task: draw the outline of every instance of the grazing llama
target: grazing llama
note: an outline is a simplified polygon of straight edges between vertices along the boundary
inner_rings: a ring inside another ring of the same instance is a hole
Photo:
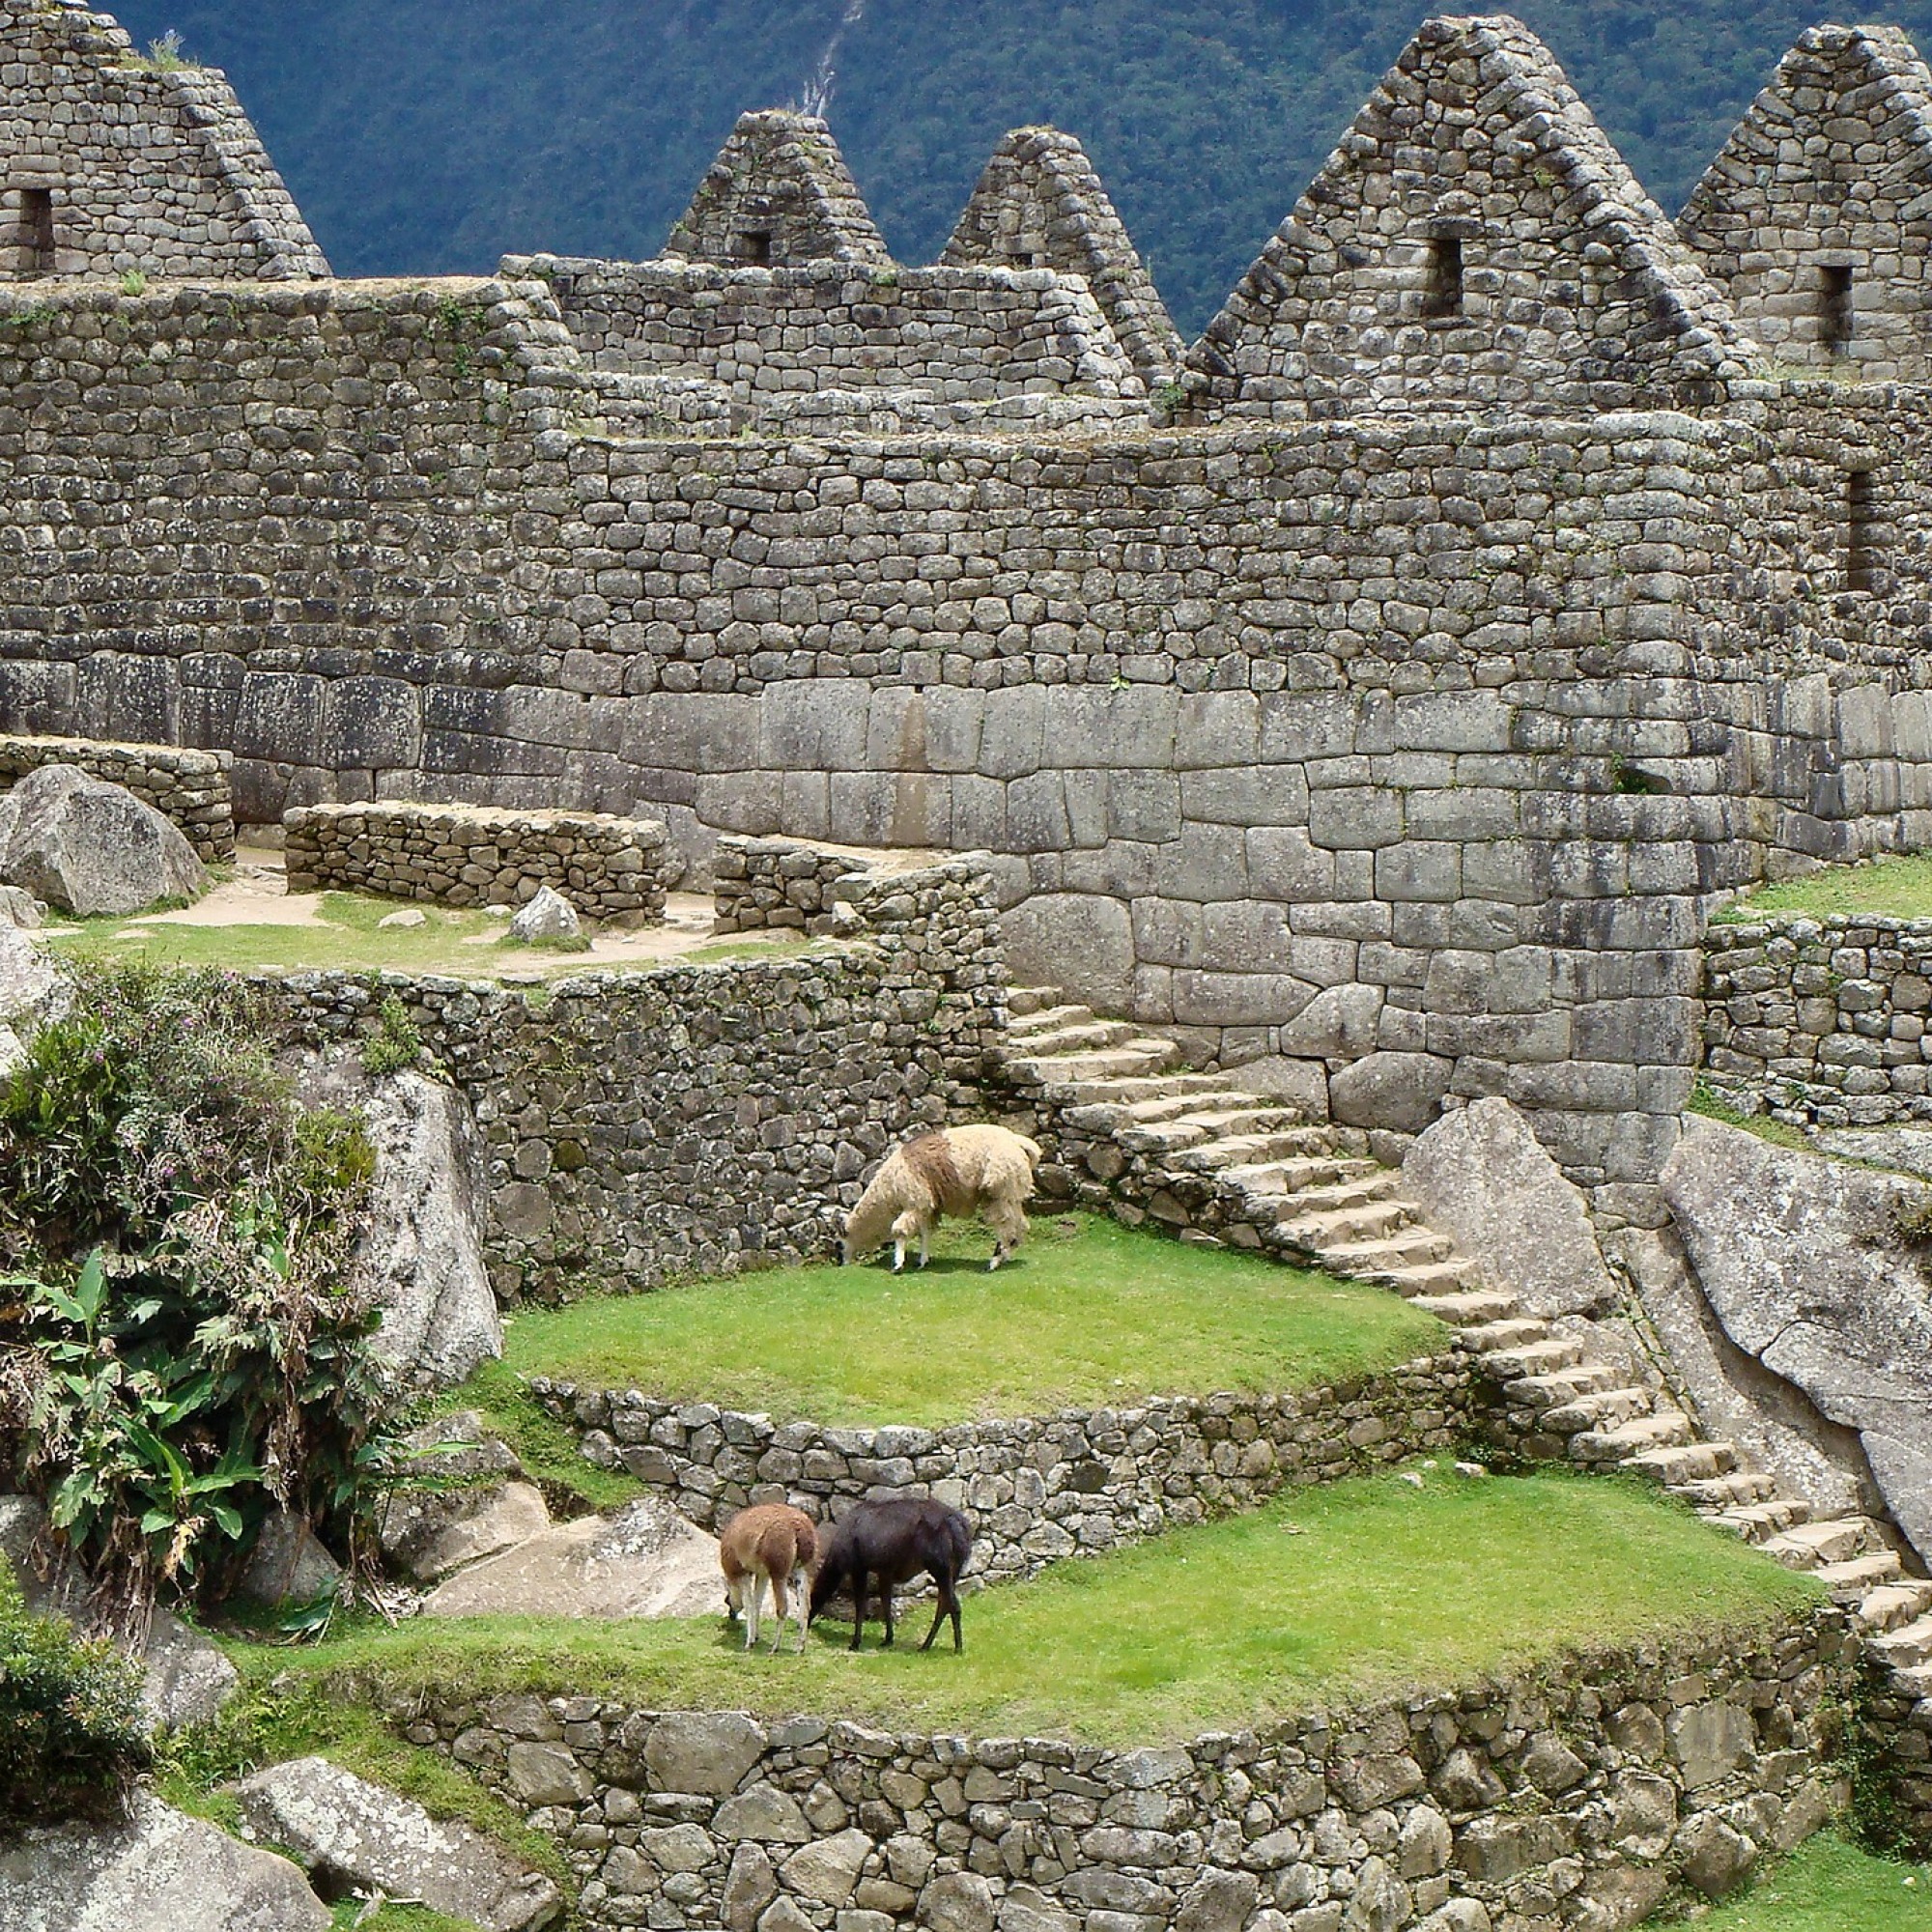
[[[852,1650],[860,1650],[867,1608],[868,1577],[876,1579],[881,1595],[886,1647],[895,1640],[894,1589],[923,1573],[931,1574],[938,1589],[938,1610],[921,1650],[929,1650],[942,1624],[951,1616],[956,1652],[964,1649],[957,1583],[972,1551],[972,1530],[963,1513],[928,1497],[863,1502],[833,1526],[811,1586],[809,1621],[818,1616],[840,1587],[850,1587],[854,1605]]]
[[[720,1559],[725,1581],[727,1617],[735,1621],[743,1611],[746,1627],[745,1647],[749,1652],[757,1640],[763,1593],[769,1581],[777,1625],[771,1648],[775,1655],[781,1648],[790,1586],[797,1581],[796,1613],[799,1652],[804,1652],[808,1623],[808,1594],[819,1555],[816,1526],[809,1517],[786,1504],[763,1504],[741,1509],[730,1520],[720,1538]]]
[[[979,1124],[925,1132],[901,1146],[887,1158],[848,1216],[839,1259],[848,1264],[892,1241],[895,1273],[903,1271],[907,1243],[917,1236],[920,1266],[926,1265],[931,1230],[942,1217],[982,1216],[996,1236],[995,1252],[987,1265],[990,1272],[1021,1245],[1027,1227],[1024,1203],[1030,1198],[1042,1150],[1033,1141],[998,1125]]]

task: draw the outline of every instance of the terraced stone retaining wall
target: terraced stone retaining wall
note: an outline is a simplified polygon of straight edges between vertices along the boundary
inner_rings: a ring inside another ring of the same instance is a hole
[[[1932,1119],[1932,921],[1836,914],[1820,920],[1781,915],[1746,923],[1713,925],[1705,939],[1704,1021],[1705,1065],[1712,1087],[1750,1112],[1764,1111],[1787,1122],[1843,1127]]]
[[[795,840],[724,838],[720,839],[712,861],[716,931],[722,932],[791,928],[821,936],[836,929],[837,886],[842,879],[871,872],[876,861],[868,856],[843,854]]]
[[[156,745],[0,734],[0,790],[9,789],[14,781],[46,764],[71,764],[99,779],[121,785],[174,822],[206,864],[233,858],[235,846],[231,753]]]
[[[1754,1641],[1723,1635],[1636,1646],[1449,1693],[1340,1709],[1163,1748],[1114,1749],[1037,1740],[893,1734],[844,1721],[637,1710],[590,1696],[398,1699],[392,1715],[413,1742],[452,1755],[560,1841],[580,1877],[587,1927],[725,1927],[727,1932],[1478,1932],[1495,1926],[1628,1927],[1660,1902],[1673,1881],[1721,1889],[1765,1853],[1790,1848],[1825,1820],[1838,1790],[1819,1739],[1823,1706],[1848,1685],[1850,1644],[1838,1612],[1790,1618]]]
[[[1004,1026],[1006,974],[982,873],[962,858],[856,892],[853,946],[810,957],[575,975],[544,987],[339,971],[259,976],[257,981],[291,1044],[358,1046],[381,1029],[385,1000],[400,1001],[430,1057],[469,1097],[485,1142],[489,1211],[487,1255],[499,1297],[568,1295],[586,1287],[650,1289],[675,1273],[725,1271],[753,1253],[787,1260],[829,1252],[835,1210],[856,1199],[859,1174],[909,1131],[977,1108],[982,1063]]]
[[[1340,1385],[1280,1394],[1162,1398],[1121,1409],[1066,1410],[1051,1416],[921,1428],[836,1428],[653,1399],[636,1390],[601,1392],[540,1380],[532,1385],[547,1408],[582,1434],[582,1453],[601,1467],[620,1467],[669,1495],[684,1516],[713,1529],[747,1502],[788,1500],[825,1520],[867,1498],[929,1494],[971,1512],[976,1530],[972,1576],[986,1579],[1031,1575],[1064,1556],[1090,1554],[1213,1516],[1255,1507],[1284,1486],[1326,1482],[1453,1446],[1472,1433],[1473,1380],[1465,1356],[1447,1352]]]
[[[597,814],[534,812],[393,802],[296,808],[284,815],[288,882],[290,891],[353,890],[458,907],[524,904],[546,885],[564,895],[578,911],[600,923],[633,925],[663,922],[669,836],[662,821]]]

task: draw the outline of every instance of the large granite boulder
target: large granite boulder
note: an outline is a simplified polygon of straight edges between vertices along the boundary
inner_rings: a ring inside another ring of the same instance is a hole
[[[94,778],[72,766],[53,764],[27,773],[0,802],[0,879],[75,916],[132,915],[168,900],[192,900],[206,891],[206,870],[185,838],[166,817],[125,788]]]
[[[383,1319],[374,1349],[402,1383],[425,1387],[455,1385],[502,1350],[501,1322],[484,1259],[487,1196],[481,1137],[466,1096],[449,1086],[409,1070],[375,1079],[350,1055],[310,1062],[300,1075],[302,1096],[310,1105],[361,1108],[376,1153],[376,1173],[356,1262],[371,1279]]]
[[[723,1610],[724,1599],[717,1542],[658,1498],[642,1498],[611,1519],[591,1517],[556,1526],[501,1554],[474,1563],[442,1582],[424,1602],[423,1613],[436,1616],[522,1615],[606,1619],[693,1616]]]
[[[312,1756],[263,1770],[242,1781],[238,1793],[243,1819],[258,1836],[291,1850],[330,1897],[350,1889],[416,1901],[444,1916],[472,1922],[484,1932],[536,1932],[562,1918],[565,1904],[551,1879],[516,1861],[493,1842],[466,1825],[435,1821],[421,1805]]]
[[[459,1411],[436,1417],[406,1435],[390,1471],[399,1479],[383,1505],[379,1526],[382,1548],[390,1564],[419,1583],[432,1584],[473,1562],[524,1543],[550,1527],[551,1520],[541,1492],[529,1481],[516,1453],[501,1438],[486,1435],[475,1411]]]
[[[332,1919],[298,1867],[281,1857],[242,1844],[213,1827],[170,1809],[144,1792],[134,1798],[128,1823],[111,1829],[72,1826],[32,1831],[0,1842],[0,1924],[9,1932],[189,1932],[189,1927],[223,1932],[327,1932]]]
[[[1926,1278],[1932,1230],[1932,1187],[1905,1176],[1858,1167],[1819,1154],[1773,1146],[1743,1130],[1692,1117],[1660,1179],[1689,1259],[1726,1336],[1739,1348],[1804,1393],[1824,1416],[1857,1432],[1874,1477],[1896,1522],[1921,1555],[1932,1557],[1932,1293]]]
[[[1567,1179],[1521,1115],[1506,1099],[1492,1096],[1444,1116],[1420,1136],[1403,1161],[1404,1183],[1433,1228],[1449,1236],[1477,1264],[1487,1287],[1518,1296],[1526,1309],[1545,1318],[1602,1312],[1614,1304],[1617,1292],[1600,1252],[1580,1191]]]

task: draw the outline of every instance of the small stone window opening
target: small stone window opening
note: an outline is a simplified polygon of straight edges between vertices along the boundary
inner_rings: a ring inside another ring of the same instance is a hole
[[[1873,471],[1861,469],[1846,471],[1846,520],[1845,578],[1847,590],[1866,593],[1875,589],[1878,565],[1874,521]]]
[[[744,230],[735,237],[732,251],[735,258],[744,264],[755,266],[769,266],[773,258],[773,234],[769,229]]]
[[[1461,237],[1443,236],[1430,239],[1428,245],[1427,275],[1424,292],[1422,312],[1425,320],[1460,316],[1463,311],[1463,244]]]
[[[1835,356],[1847,354],[1854,330],[1853,269],[1848,266],[1825,266],[1822,270],[1823,278],[1820,313],[1822,341],[1828,353]]]
[[[26,187],[18,190],[18,210],[17,218],[18,274],[31,277],[51,275],[56,270],[56,239],[52,189],[45,187]]]

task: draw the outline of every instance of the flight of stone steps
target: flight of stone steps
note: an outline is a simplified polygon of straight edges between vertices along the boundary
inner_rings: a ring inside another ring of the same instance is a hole
[[[1502,1393],[1500,1442],[1517,1454],[1645,1477],[1790,1568],[1813,1573],[1851,1612],[1869,1654],[1932,1730],[1932,1582],[1910,1576],[1875,1522],[1861,1516],[1814,1522],[1806,1502],[1781,1493],[1775,1478],[1747,1466],[1735,1444],[1706,1439],[1695,1418],[1664,1394],[1634,1384],[1585,1345],[1481,1284],[1473,1264],[1404,1195],[1401,1172],[1373,1158],[1364,1132],[1308,1121],[1283,1101],[1242,1090],[1237,1076],[1187,1071],[1171,1038],[1062,1001],[1050,988],[1013,988],[1009,1034],[992,1070],[1004,1094],[1003,1113],[1042,1141],[1077,1201],[1133,1223],[1151,1221],[1183,1239],[1219,1242],[1391,1288],[1456,1328],[1456,1344]]]

